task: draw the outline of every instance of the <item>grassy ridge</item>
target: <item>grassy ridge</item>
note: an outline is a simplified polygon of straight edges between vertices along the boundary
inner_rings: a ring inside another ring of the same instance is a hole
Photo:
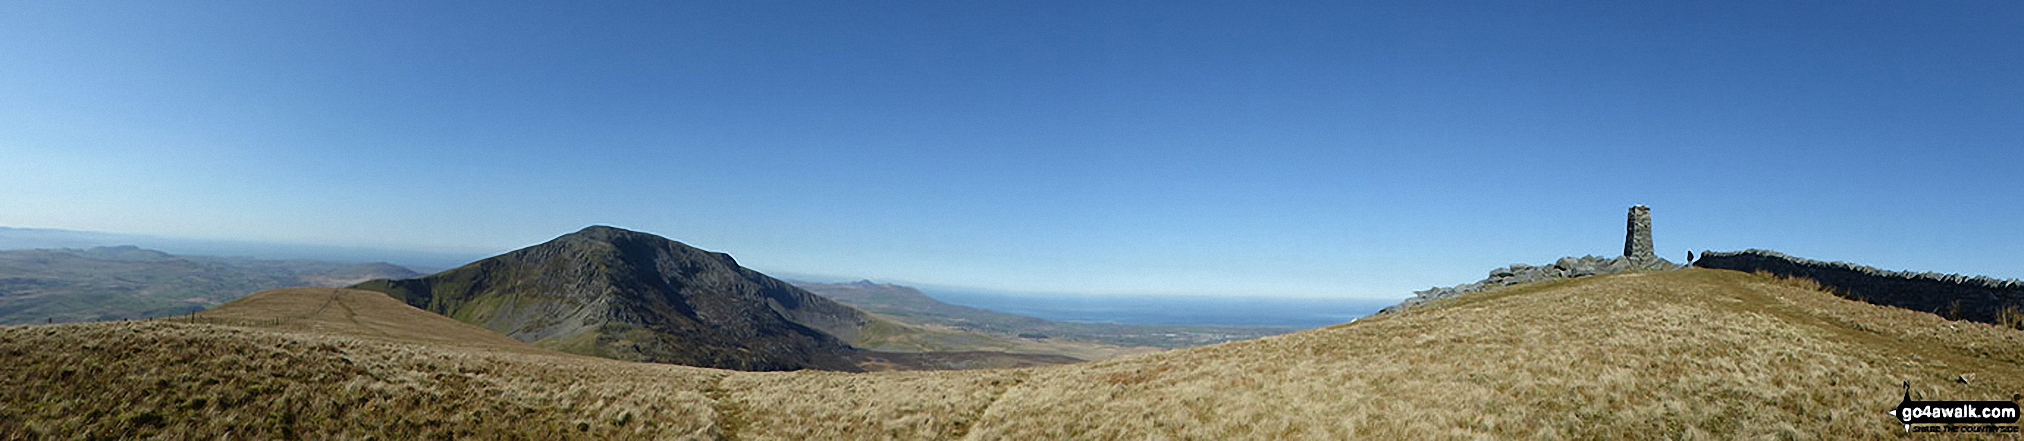
[[[1899,400],[1899,381],[1909,381],[1919,399],[2018,399],[2024,392],[2024,332],[1850,301],[1794,282],[1726,271],[1688,270],[1524,285],[1445,301],[1412,311],[1309,332],[1083,364],[1032,369],[854,374],[819,372],[751,373],[614,361],[520,349],[357,337],[326,330],[160,323],[0,327],[0,433],[52,433],[115,436],[171,434],[267,436],[374,435],[397,438],[443,435],[495,438],[1008,439],[1675,438],[1876,438],[1900,436],[1903,429],[1883,412]]]

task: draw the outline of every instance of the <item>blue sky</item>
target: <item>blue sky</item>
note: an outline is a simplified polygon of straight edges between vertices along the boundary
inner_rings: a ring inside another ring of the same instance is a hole
[[[1027,292],[1383,298],[1477,279],[1497,265],[1620,251],[1625,207],[1652,205],[1661,255],[1675,260],[1687,250],[1761,248],[1891,268],[2024,277],[2024,177],[2024,4],[2013,2],[1315,2],[750,2],[705,3],[309,2],[0,2],[0,225],[488,254],[528,245],[596,223],[660,233],[770,271]]]

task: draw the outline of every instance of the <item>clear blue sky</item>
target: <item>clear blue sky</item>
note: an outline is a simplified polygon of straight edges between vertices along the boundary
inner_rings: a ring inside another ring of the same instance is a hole
[[[732,255],[756,269],[1015,291],[1381,298],[1478,279],[1492,267],[1571,255],[1620,253],[1625,207],[1653,205],[1660,253],[1676,261],[1686,250],[1759,248],[1902,269],[2024,277],[2024,3],[2014,2],[1158,2],[427,2],[149,2],[19,1],[0,3],[0,225],[491,254],[599,223],[645,230]]]

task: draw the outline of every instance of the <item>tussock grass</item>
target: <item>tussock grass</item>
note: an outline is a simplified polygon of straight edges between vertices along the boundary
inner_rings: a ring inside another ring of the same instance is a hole
[[[1997,319],[1997,323],[2002,326],[2020,330],[2024,330],[2024,309],[2013,305],[2006,307],[1998,313]]]
[[[736,432],[738,439],[960,439],[982,416],[987,407],[1005,391],[1022,381],[1028,372],[1020,370],[896,372],[861,374],[807,371],[788,373],[743,373],[727,377],[722,386],[731,392],[728,405],[741,410],[743,426]]]
[[[749,373],[603,360],[519,347],[405,339],[396,330],[335,316],[328,327],[278,325],[258,327],[156,322],[0,328],[0,433],[84,437],[146,437],[360,438],[843,439],[1392,439],[1524,438],[1837,439],[1905,436],[1885,410],[1898,403],[1900,382],[1910,381],[1918,398],[1973,400],[2024,398],[2024,331],[1847,300],[1796,281],[1718,270],[1691,269],[1519,285],[1330,328],[1223,345],[1123,357],[1102,362],[1034,369],[856,374],[821,372]]]

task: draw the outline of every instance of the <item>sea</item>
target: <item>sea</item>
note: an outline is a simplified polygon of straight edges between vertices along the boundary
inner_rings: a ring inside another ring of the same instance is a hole
[[[1399,300],[1371,299],[1250,298],[1246,297],[1176,296],[1137,296],[1025,294],[939,289],[922,289],[923,293],[947,303],[1056,321],[1070,322],[1157,325],[1268,326],[1302,328],[1314,328],[1350,322],[1370,315],[1383,308],[1396,304]]]

